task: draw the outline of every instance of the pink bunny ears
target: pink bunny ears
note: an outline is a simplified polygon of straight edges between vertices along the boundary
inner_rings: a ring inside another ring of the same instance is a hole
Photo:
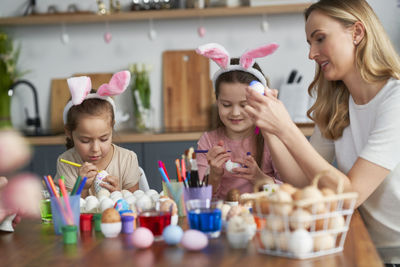
[[[81,104],[85,99],[96,98],[105,100],[109,102],[112,106],[115,114],[116,114],[116,110],[114,102],[110,96],[115,96],[120,94],[124,92],[129,85],[131,76],[129,71],[122,71],[114,74],[109,82],[110,83],[103,84],[99,87],[96,93],[90,93],[92,87],[90,78],[86,76],[74,77],[67,79],[67,81],[71,94],[71,101],[68,102],[64,108],[63,117],[64,124],[68,123],[67,122],[67,118],[68,112],[72,106]]]
[[[266,80],[264,76],[261,72],[256,69],[252,67],[255,61],[255,58],[259,58],[267,56],[275,52],[278,47],[278,45],[274,43],[267,45],[262,46],[245,52],[240,58],[239,65],[230,65],[230,56],[224,47],[216,43],[208,43],[197,48],[196,51],[198,54],[202,55],[211,59],[222,68],[216,72],[213,77],[213,84],[215,90],[215,83],[217,79],[221,74],[232,71],[237,70],[248,72],[252,74],[266,87]]]

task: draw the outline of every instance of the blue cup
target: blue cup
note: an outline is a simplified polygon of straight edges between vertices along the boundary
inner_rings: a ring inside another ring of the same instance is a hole
[[[221,208],[223,204],[222,200],[215,201],[211,201],[211,199],[193,199],[186,202],[187,214],[188,221],[190,229],[195,229],[201,231],[211,238],[216,238],[220,236],[221,229],[222,223]]]
[[[66,203],[64,201],[64,197],[60,197],[58,200],[55,196],[50,198],[51,202],[51,207],[53,219],[54,229],[57,235],[62,235],[62,227],[66,225],[73,225],[77,226],[77,229],[79,233],[80,211],[80,195],[75,195],[73,196],[69,196],[69,202],[72,214],[72,218],[69,214]],[[61,204],[62,210],[59,208]]]

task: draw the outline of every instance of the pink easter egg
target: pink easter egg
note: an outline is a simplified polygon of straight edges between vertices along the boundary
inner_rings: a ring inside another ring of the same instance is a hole
[[[24,137],[20,136],[22,135],[16,131],[7,129],[0,131],[0,174],[6,174],[15,170],[25,165],[29,160],[31,156],[31,151],[29,145]]]
[[[206,34],[206,30],[203,26],[199,26],[201,27],[198,27],[198,34],[201,38],[202,37]]]
[[[208,244],[208,238],[205,234],[200,231],[196,230],[187,230],[183,235],[182,240],[181,238],[181,243],[184,248],[188,250],[195,251],[201,250],[205,248]]]
[[[106,32],[104,35],[104,39],[106,43],[110,43],[110,42],[112,38],[112,34],[110,32]]]
[[[147,228],[144,227],[140,227],[135,230],[134,231],[132,235],[132,241],[133,245],[137,248],[141,248],[142,249],[150,247],[154,241],[154,236],[152,232]]]

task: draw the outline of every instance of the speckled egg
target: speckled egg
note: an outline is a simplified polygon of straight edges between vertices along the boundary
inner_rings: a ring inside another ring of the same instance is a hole
[[[101,218],[102,223],[108,223],[121,222],[121,220],[119,212],[113,208],[107,208],[102,214],[102,220]]]
[[[142,249],[150,247],[154,241],[154,236],[152,232],[147,228],[144,227],[140,227],[135,230],[134,231],[132,235],[132,241],[133,245],[137,248],[141,248]]]
[[[181,243],[184,248],[188,250],[195,251],[201,250],[205,248],[208,244],[208,239],[206,235],[200,231],[191,229],[184,232],[182,239],[181,238]]]
[[[180,243],[181,240],[183,235],[183,231],[181,227],[176,225],[170,225],[165,228],[164,229],[162,235],[165,242],[166,243],[170,245],[175,245],[179,243]]]

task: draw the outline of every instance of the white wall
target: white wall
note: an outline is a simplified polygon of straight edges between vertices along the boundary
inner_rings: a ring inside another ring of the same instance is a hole
[[[232,56],[238,56],[247,48],[253,48],[264,43],[275,42],[280,44],[278,51],[273,55],[257,61],[272,82],[272,87],[278,88],[293,67],[301,71],[306,85],[310,82],[314,73],[314,63],[308,60],[308,46],[305,41],[303,16],[299,13],[271,15],[267,17],[270,27],[269,32],[263,33],[260,27],[262,15],[241,17],[203,18],[202,25],[208,30],[203,39],[197,35],[197,28],[201,24],[199,19],[154,20],[154,27],[157,32],[157,38],[153,41],[148,38],[149,21],[139,21],[110,23],[109,28],[112,35],[112,42],[107,44],[102,40],[106,29],[105,23],[82,24],[67,24],[66,29],[71,41],[66,45],[61,42],[62,25],[16,26],[5,28],[22,47],[19,65],[22,69],[31,71],[24,77],[36,85],[39,92],[40,115],[45,129],[49,128],[50,96],[50,79],[68,77],[75,73],[102,72],[114,72],[125,68],[131,63],[142,62],[152,64],[153,68],[150,77],[152,92],[151,100],[155,110],[156,127],[162,126],[162,52],[166,50],[191,49],[208,42],[216,42],[225,46]],[[397,7],[398,0],[368,0],[372,7],[376,10],[398,51],[400,51],[400,34],[398,27],[400,20],[400,8]],[[33,102],[31,94],[26,88],[20,88],[13,97],[12,107],[14,127],[24,128],[24,107],[28,108],[30,114],[33,115]],[[26,0],[0,0],[0,16],[12,16],[22,14]],[[126,97],[117,98],[118,107],[126,112],[132,112],[130,92],[126,92]],[[217,69],[214,63],[211,63],[211,74]],[[90,3],[95,0],[85,0]],[[128,126],[133,126],[131,121]]]

